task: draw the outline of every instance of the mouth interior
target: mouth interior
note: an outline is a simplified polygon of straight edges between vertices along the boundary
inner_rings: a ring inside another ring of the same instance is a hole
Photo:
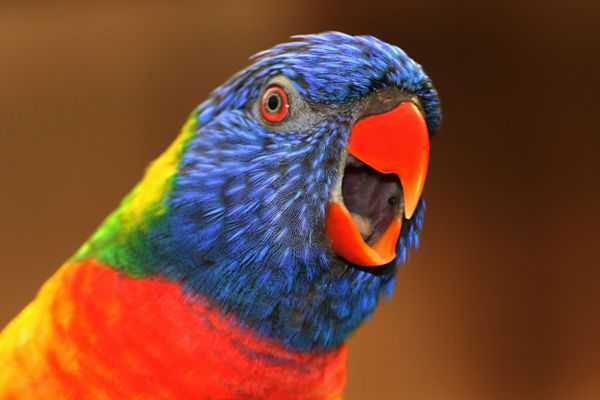
[[[376,243],[390,225],[395,218],[401,215],[403,207],[403,191],[399,178],[394,174],[382,174],[349,154],[345,168],[342,183],[342,193],[344,204],[351,214],[364,241],[370,246]]]

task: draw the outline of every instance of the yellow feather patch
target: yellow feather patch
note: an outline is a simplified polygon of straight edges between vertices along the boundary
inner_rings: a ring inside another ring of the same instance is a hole
[[[69,303],[62,304],[61,312],[54,312],[56,303],[60,301],[59,290],[61,286],[65,284],[64,275],[73,265],[65,264],[57,273],[44,284],[36,297],[0,334],[0,363],[2,370],[0,374],[0,393],[5,395],[10,393],[22,395],[29,392],[31,382],[38,382],[45,381],[47,370],[47,350],[49,343],[53,343],[56,351],[61,351],[60,363],[62,370],[73,373],[77,370],[77,366],[74,362],[74,357],[69,356],[69,348],[55,338],[55,326],[68,326],[73,315],[69,308]]]
[[[163,201],[165,194],[171,189],[172,179],[176,173],[177,169],[184,146],[188,139],[195,133],[196,120],[193,114],[188,120],[184,126],[181,133],[163,154],[149,165],[144,177],[132,192],[127,203],[122,210],[122,221],[127,224],[135,225],[143,222],[147,213],[157,216],[165,213],[165,207]]]

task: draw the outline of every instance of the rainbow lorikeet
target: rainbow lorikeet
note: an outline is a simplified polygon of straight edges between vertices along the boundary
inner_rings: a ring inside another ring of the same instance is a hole
[[[438,96],[425,72],[400,49],[372,37],[332,32],[302,36],[255,55],[252,65],[233,76],[192,113],[178,138],[147,170],[145,176],[83,246],[45,284],[35,299],[6,327],[0,337],[0,399],[340,399],[346,376],[346,339],[357,326],[372,314],[380,296],[391,295],[397,266],[405,261],[408,249],[417,245],[425,206],[421,198],[429,156],[429,138],[441,121]]]

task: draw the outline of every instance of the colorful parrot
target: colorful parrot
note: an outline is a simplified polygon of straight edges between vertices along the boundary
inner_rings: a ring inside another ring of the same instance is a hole
[[[423,69],[398,48],[370,36],[351,36],[334,31],[321,34],[300,36],[253,56],[253,64],[230,78],[192,113],[178,138],[147,170],[145,176],[83,246],[46,282],[35,299],[5,328],[0,337],[0,399],[341,399],[346,377],[346,339],[362,321],[371,316],[381,296],[391,296],[397,266],[405,262],[408,249],[417,246],[425,208],[421,196],[428,164],[430,135],[436,131],[442,117],[437,93]]]

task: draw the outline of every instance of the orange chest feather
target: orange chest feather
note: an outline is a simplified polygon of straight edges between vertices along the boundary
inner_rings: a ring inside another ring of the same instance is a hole
[[[346,375],[346,348],[319,354],[292,351],[240,327],[232,316],[224,316],[201,299],[191,299],[184,295],[178,285],[159,279],[139,279],[128,277],[113,269],[88,261],[81,264],[66,265],[45,285],[38,296],[0,335],[0,398],[113,399],[157,398],[164,399],[284,399],[333,399],[341,395]]]

